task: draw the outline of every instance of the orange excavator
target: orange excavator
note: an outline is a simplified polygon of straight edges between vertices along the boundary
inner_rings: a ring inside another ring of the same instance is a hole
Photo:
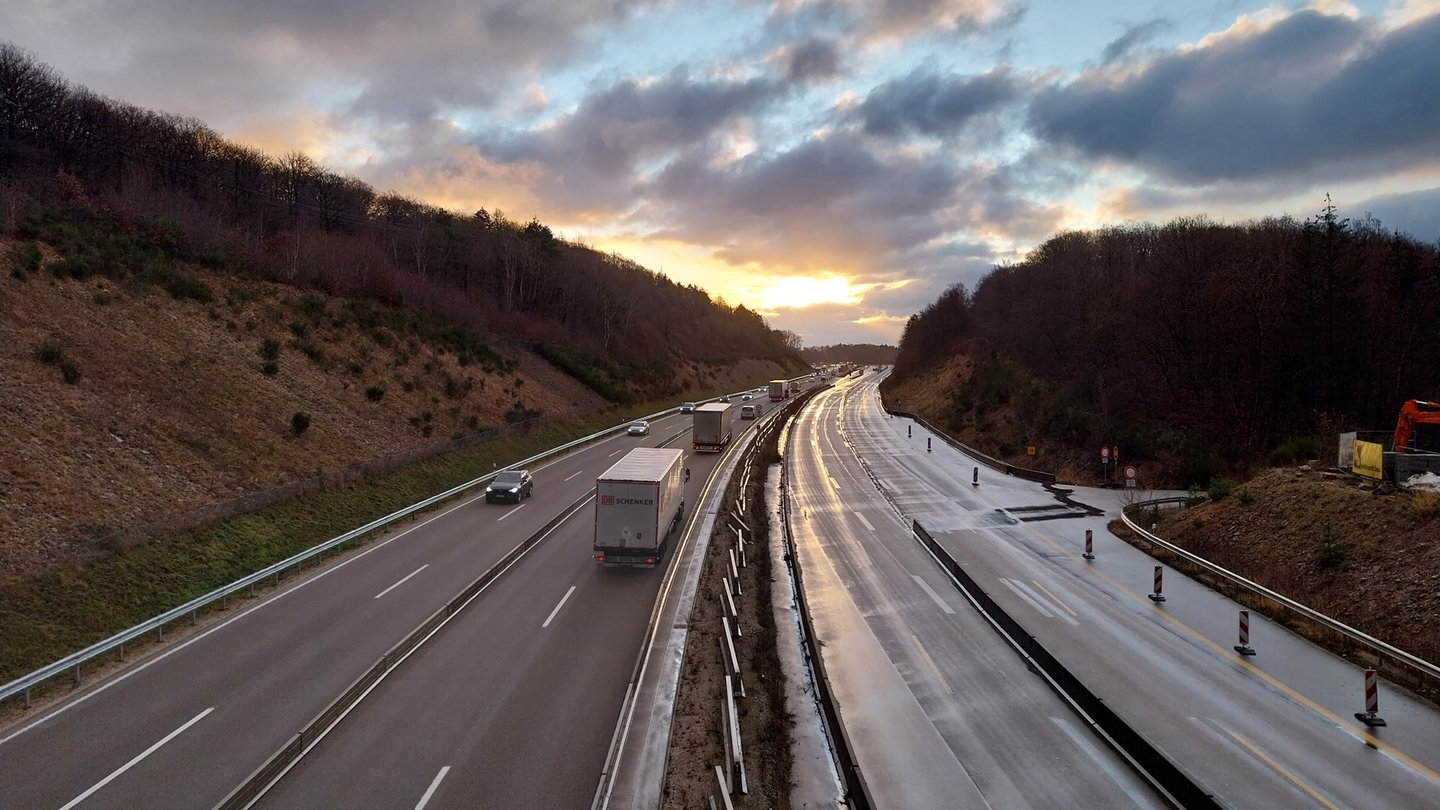
[[[1440,452],[1440,402],[1430,402],[1418,400],[1413,400],[1403,403],[1399,416],[1394,436],[1393,449],[1398,453],[1421,451]]]

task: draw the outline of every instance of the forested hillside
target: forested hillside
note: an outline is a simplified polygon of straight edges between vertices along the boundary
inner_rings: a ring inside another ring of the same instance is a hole
[[[564,434],[567,420],[588,415],[587,431],[645,410],[801,373],[806,367],[785,336],[745,307],[732,307],[627,260],[564,241],[537,220],[517,224],[498,211],[450,212],[340,176],[295,152],[277,159],[223,139],[200,122],[144,110],[76,88],[18,48],[0,43],[0,581],[89,559],[97,549],[112,549],[266,504],[289,492],[345,484],[456,448],[543,427]]]
[[[866,365],[887,365],[894,362],[898,351],[895,346],[871,344],[835,344],[826,346],[808,347],[801,350],[802,357],[812,365],[827,363],[852,363]]]
[[[200,122],[135,107],[71,86],[46,66],[12,44],[0,46],[0,232],[51,245],[64,260],[58,271],[73,277],[175,274],[186,263],[332,294],[400,304],[438,316],[482,339],[494,335],[530,341],[548,358],[614,401],[676,393],[672,370],[682,361],[728,362],[743,358],[764,358],[798,366],[800,358],[756,312],[714,301],[697,286],[681,286],[620,256],[563,241],[540,221],[516,222],[500,211],[452,212],[342,176],[295,152],[276,158],[224,139]]]
[[[1343,219],[1327,197],[1323,210],[1304,222],[1283,218],[1229,225],[1198,218],[1058,234],[1015,265],[997,267],[971,291],[955,285],[907,323],[887,395],[965,357],[964,381],[931,405],[931,416],[962,432],[999,408],[1011,413],[1003,428],[984,439],[1003,455],[1040,441],[1091,453],[1103,443],[1120,445],[1129,459],[1165,459],[1176,483],[1203,483],[1216,472],[1316,448],[1314,437],[1321,436],[1328,448],[1335,430],[1391,430],[1403,400],[1440,398],[1440,250],[1383,228],[1378,221]]]

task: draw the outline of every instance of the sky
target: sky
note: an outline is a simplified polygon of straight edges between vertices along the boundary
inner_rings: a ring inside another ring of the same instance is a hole
[[[20,46],[78,86],[127,103],[200,120],[223,136],[278,156],[297,151],[373,186],[466,214],[483,208],[522,222],[536,217],[564,239],[616,254],[762,314],[773,328],[799,333],[805,345],[897,343],[906,320],[955,282],[972,289],[995,266],[1015,262],[1055,233],[1202,215],[1219,222],[1316,215],[1329,193],[1342,217],[1369,218],[1428,243],[1440,242],[1440,0],[1262,2],[1223,0],[340,0],[0,0],[0,39]]]

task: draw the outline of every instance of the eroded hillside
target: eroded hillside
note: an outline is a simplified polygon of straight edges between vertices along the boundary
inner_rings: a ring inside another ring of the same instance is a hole
[[[478,342],[455,329],[367,302],[328,297],[290,287],[187,268],[187,284],[173,291],[97,277],[77,281],[45,271],[0,277],[0,578],[77,563],[94,551],[96,538],[310,476],[425,448],[447,440],[532,419],[558,419],[610,409],[610,402],[517,343]],[[677,386],[687,389],[750,385],[778,374],[778,366],[754,360],[705,367],[677,360]],[[0,267],[9,267],[15,243],[0,244]]]

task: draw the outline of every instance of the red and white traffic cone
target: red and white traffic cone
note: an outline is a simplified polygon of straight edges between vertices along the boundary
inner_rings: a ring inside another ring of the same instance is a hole
[[[1083,554],[1083,559],[1092,560],[1096,557],[1093,552],[1093,530],[1087,529],[1085,532],[1085,550]]]
[[[1378,716],[1378,691],[1377,672],[1372,669],[1368,669],[1364,671],[1365,677],[1365,697],[1366,711],[1354,713],[1355,718],[1369,727],[1387,726],[1386,721]]]
[[[1147,597],[1154,602],[1162,602],[1167,600],[1162,594],[1163,580],[1163,567],[1160,565],[1154,565],[1154,592]]]
[[[1255,655],[1256,651],[1249,645],[1249,614],[1248,610],[1239,610],[1239,643],[1233,648],[1243,656],[1248,656]]]

